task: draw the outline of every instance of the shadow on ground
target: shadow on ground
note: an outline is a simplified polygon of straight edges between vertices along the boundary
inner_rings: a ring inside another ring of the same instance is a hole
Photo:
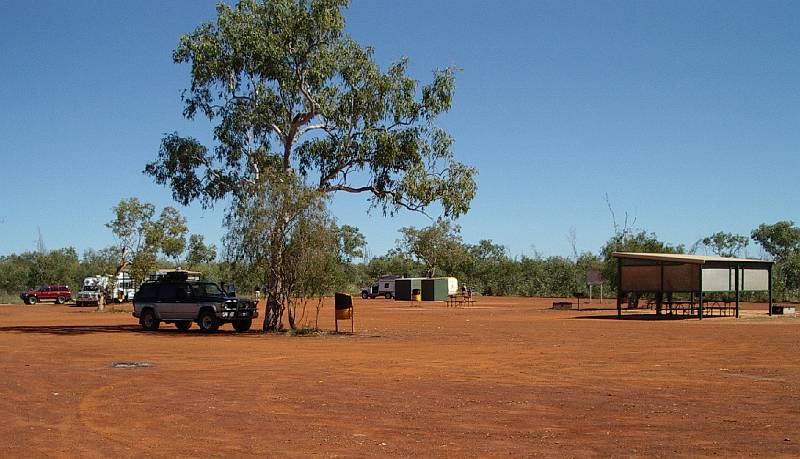
[[[210,336],[219,335],[223,336],[228,335],[244,335],[261,334],[261,332],[254,330],[243,333],[237,333],[232,330],[219,330],[218,332],[205,334],[198,329],[194,329],[184,332],[171,327],[165,327],[153,332],[145,331],[138,325],[69,325],[47,326],[18,326],[0,327],[0,333],[48,334],[49,335],[76,335],[99,334],[130,333],[148,333],[160,336],[182,336],[203,334]]]
[[[592,319],[599,319],[628,320],[637,321],[660,321],[698,319],[698,315],[669,315],[665,314],[661,315],[653,314],[623,314],[621,317],[616,314],[612,314],[608,315],[597,315],[572,317],[571,319],[577,319],[581,320]],[[703,319],[718,318],[721,316],[704,316]]]
[[[14,326],[0,327],[0,333],[12,333],[58,335],[64,336],[98,334],[133,333],[151,334],[155,336],[185,337],[190,336],[202,336],[206,337],[221,336],[229,337],[234,336],[262,337],[266,334],[259,329],[252,329],[246,332],[237,332],[231,329],[221,329],[215,332],[205,333],[194,327],[187,331],[181,331],[169,325],[164,325],[156,331],[145,331],[138,325],[126,324],[124,325],[69,325],[47,326]],[[342,337],[364,337],[360,333],[324,331],[316,333],[295,334],[299,337],[317,337],[321,336]],[[276,336],[290,336],[287,331],[268,334]],[[379,335],[367,335],[366,337],[379,337]]]
[[[77,335],[103,333],[125,333],[140,332],[141,328],[137,325],[77,325],[73,326],[65,325],[57,326],[18,326],[0,327],[0,333],[20,333],[41,334],[64,335]]]

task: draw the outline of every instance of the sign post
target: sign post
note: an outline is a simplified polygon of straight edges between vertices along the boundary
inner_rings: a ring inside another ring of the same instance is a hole
[[[599,270],[588,270],[586,274],[586,283],[589,288],[589,303],[591,303],[592,295],[592,290],[593,286],[600,285],[600,302],[602,305],[603,299],[603,281],[601,273]]]
[[[354,332],[354,320],[352,296],[344,293],[335,293],[335,329],[338,334],[338,320],[351,320],[351,333]]]

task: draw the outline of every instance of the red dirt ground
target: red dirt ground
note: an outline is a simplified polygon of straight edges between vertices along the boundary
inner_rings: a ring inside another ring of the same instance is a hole
[[[584,457],[765,456],[800,457],[800,416],[798,343],[800,322],[795,316],[765,317],[763,305],[748,305],[741,319],[648,320],[652,315],[631,314],[627,320],[608,320],[614,310],[555,311],[548,309],[554,299],[480,298],[474,308],[450,309],[434,302],[413,308],[409,303],[383,300],[356,300],[356,334],[302,336],[235,334],[228,324],[216,335],[201,335],[195,327],[185,334],[166,324],[157,332],[142,332],[128,312],[96,313],[87,308],[49,305],[0,305],[0,457],[45,456],[226,456],[424,456],[467,457],[508,456]],[[118,361],[147,361],[152,368],[111,368]],[[327,302],[319,326],[332,330],[332,308]]]

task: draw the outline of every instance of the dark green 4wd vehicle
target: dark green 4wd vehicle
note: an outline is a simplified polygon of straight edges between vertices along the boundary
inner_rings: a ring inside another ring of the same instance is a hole
[[[188,280],[179,276],[172,276],[164,279],[144,283],[133,298],[133,316],[139,319],[140,323],[145,330],[157,330],[161,322],[174,324],[179,330],[188,330],[193,323],[197,323],[203,332],[215,332],[222,324],[231,323],[237,332],[243,332],[249,330],[252,324],[252,320],[258,317],[258,311],[255,303],[251,300],[229,296],[215,283],[204,281]]]

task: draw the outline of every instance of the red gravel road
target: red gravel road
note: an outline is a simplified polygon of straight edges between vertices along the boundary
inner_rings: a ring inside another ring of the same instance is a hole
[[[49,305],[0,305],[0,457],[55,456],[173,457],[178,456],[443,456],[447,457],[602,456],[773,456],[800,457],[800,400],[798,396],[800,319],[765,315],[763,305],[748,305],[741,319],[648,320],[654,316],[635,314],[624,320],[614,320],[611,301],[603,305],[608,310],[556,311],[548,309],[554,299],[480,298],[473,308],[450,309],[436,302],[413,308],[409,303],[384,300],[356,300],[356,334],[292,336],[234,333],[229,325],[215,335],[202,335],[195,326],[185,334],[166,324],[157,332],[143,332],[128,312],[97,313],[85,308]],[[333,329],[331,303],[326,300],[319,326]],[[112,362],[147,362],[154,366],[143,368],[112,368]]]

